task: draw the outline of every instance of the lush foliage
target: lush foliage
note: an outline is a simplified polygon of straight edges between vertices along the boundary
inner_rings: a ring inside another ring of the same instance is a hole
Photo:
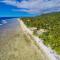
[[[43,39],[45,44],[48,46],[51,46],[53,50],[54,49],[59,55],[60,53],[60,13],[59,12],[57,13],[52,13],[46,14],[39,16],[28,18],[22,18],[22,19],[25,23],[25,25],[26,23],[28,27],[37,27],[37,29],[47,29],[48,31],[40,35],[39,37]]]

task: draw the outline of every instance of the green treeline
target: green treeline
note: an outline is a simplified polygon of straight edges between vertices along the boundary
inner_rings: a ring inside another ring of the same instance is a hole
[[[39,16],[33,17],[21,18],[28,27],[37,27],[37,29],[46,29],[48,31],[44,33],[39,36],[41,38],[44,40],[44,44],[48,46],[51,46],[53,50],[55,50],[59,55],[60,53],[60,12],[56,13],[52,13],[46,14]]]

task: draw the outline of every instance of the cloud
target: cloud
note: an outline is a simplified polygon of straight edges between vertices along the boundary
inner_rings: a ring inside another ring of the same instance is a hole
[[[28,0],[23,0],[20,2],[16,0],[3,0],[2,2],[9,5],[16,6],[18,8],[27,8],[23,10],[22,11],[30,13],[34,14],[35,13],[40,14],[38,13],[42,13],[42,11],[45,12],[45,9],[47,13],[49,11],[49,12],[53,11],[57,11],[55,10],[59,11],[60,9],[59,10],[55,9],[52,8],[55,8],[60,7],[60,0],[30,0],[26,1]],[[16,11],[20,11],[22,10],[17,10],[19,9],[15,10]],[[48,10],[49,8],[50,10]],[[51,8],[52,9],[50,9],[50,8]],[[26,10],[27,9],[29,10]]]

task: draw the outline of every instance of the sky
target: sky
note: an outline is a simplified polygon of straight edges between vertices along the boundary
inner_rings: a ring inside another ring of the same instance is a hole
[[[60,10],[60,0],[0,0],[0,17],[17,17],[24,16],[22,17],[27,16],[25,17],[29,16],[33,16],[40,15],[46,13],[55,12],[59,12]]]

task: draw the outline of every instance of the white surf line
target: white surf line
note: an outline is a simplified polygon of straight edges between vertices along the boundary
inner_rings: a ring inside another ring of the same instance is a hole
[[[2,23],[5,24],[8,22],[6,20],[2,20]]]
[[[33,35],[31,30],[29,30],[23,22],[22,20],[18,19],[18,20],[20,23],[20,25],[23,30],[24,31],[29,34],[31,35],[29,36],[33,36],[32,37],[36,42],[39,46],[41,50],[45,53],[50,60],[60,60],[55,54],[53,51],[43,44],[42,40],[36,36]]]
[[[8,22],[6,20],[2,20],[2,23],[0,23],[0,26],[6,24]]]

